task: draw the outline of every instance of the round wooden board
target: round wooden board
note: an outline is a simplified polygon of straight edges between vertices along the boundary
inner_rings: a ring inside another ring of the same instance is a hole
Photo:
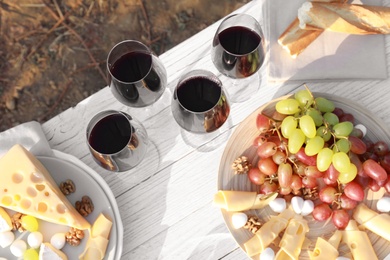
[[[259,133],[256,127],[256,118],[258,114],[263,112],[268,115],[272,115],[276,102],[282,99],[292,97],[289,95],[275,99],[260,107],[248,116],[234,131],[227,144],[221,159],[218,176],[218,190],[257,191],[256,186],[250,183],[246,174],[236,175],[231,167],[232,162],[241,155],[244,155],[254,162],[257,160],[256,148],[252,146],[253,140]],[[367,127],[367,137],[373,141],[382,140],[390,145],[390,137],[386,128],[381,121],[367,111],[361,106],[349,100],[326,93],[312,93],[316,97],[324,97],[334,102],[336,106],[342,109],[347,113],[351,113],[355,118],[355,123],[361,123]],[[309,259],[307,251],[313,249],[318,235],[328,239],[333,233],[335,228],[331,221],[323,222],[314,221],[311,215],[304,218],[308,221],[310,230],[306,236],[309,243],[305,243],[306,247],[301,252],[299,259]],[[222,215],[227,226],[233,237],[242,249],[245,251],[243,245],[254,235],[246,229],[235,229],[232,224],[231,217],[234,212],[228,212],[222,209]],[[377,255],[379,259],[384,259],[390,252],[389,242],[368,231],[368,235]],[[247,211],[247,215],[254,215],[260,218],[264,222],[268,220],[270,216],[276,215],[268,206],[262,209]],[[377,194],[370,192],[366,192],[366,197],[364,202],[371,208],[376,209]],[[339,248],[340,255],[350,256],[349,250],[347,246],[343,244]],[[277,245],[271,245],[276,253],[278,249]],[[260,258],[257,256],[252,259]]]

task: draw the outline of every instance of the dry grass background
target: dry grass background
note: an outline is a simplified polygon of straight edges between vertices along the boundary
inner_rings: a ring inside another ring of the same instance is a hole
[[[216,1],[200,0],[36,0],[0,0],[0,132],[15,125],[32,120],[43,122],[74,105],[106,85],[105,60],[108,52],[113,45],[121,40],[130,39],[140,40],[152,48],[155,53],[161,54],[249,1],[250,0],[222,0]]]

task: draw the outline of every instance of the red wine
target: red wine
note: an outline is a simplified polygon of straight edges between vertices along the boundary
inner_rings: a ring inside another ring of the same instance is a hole
[[[156,96],[160,96],[163,89],[162,83],[160,77],[154,68],[153,63],[153,56],[149,53],[133,51],[125,54],[115,61],[109,69],[114,79],[111,79],[111,85],[114,94],[120,102],[130,106],[137,102],[141,107],[145,104],[149,104],[156,99]]]
[[[234,26],[225,29],[218,34],[213,43],[212,59],[217,69],[226,75],[233,78],[241,78],[250,76],[260,68],[264,60],[264,50],[261,43],[262,39],[260,35],[251,29],[241,26]]]
[[[117,60],[114,63],[111,67],[110,70],[113,76],[120,81],[125,82],[134,82],[139,81],[146,76],[150,69],[152,62],[152,58],[150,54],[141,52],[129,52],[122,56]]]
[[[177,97],[181,105],[188,110],[194,112],[204,112],[214,107],[218,102],[221,96],[221,86],[216,82],[211,79],[204,77],[196,76],[198,77],[192,77],[187,80],[182,82],[178,87],[177,92]]]
[[[130,124],[128,120],[124,115],[118,114],[114,114],[105,117],[96,123],[92,130],[88,140],[92,148],[96,151],[103,154],[111,154],[116,153],[122,150],[129,142],[131,134],[131,128]]]
[[[261,41],[261,37],[255,32],[245,27],[239,26],[233,26],[235,27],[230,27],[224,30],[218,35],[219,41],[223,48],[228,52],[235,55],[241,55],[248,54],[256,49],[259,45]]]

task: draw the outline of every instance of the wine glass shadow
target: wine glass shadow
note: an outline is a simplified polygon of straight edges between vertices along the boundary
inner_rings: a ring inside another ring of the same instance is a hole
[[[196,149],[201,152],[210,152],[227,142],[228,139],[232,130],[233,124],[230,116],[227,120],[222,127],[213,132],[205,134],[194,134],[187,131],[181,128],[180,133],[183,140],[187,145],[192,147]],[[228,132],[228,134],[225,133]]]

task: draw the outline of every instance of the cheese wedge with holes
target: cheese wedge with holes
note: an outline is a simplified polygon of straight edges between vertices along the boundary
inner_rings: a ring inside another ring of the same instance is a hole
[[[83,230],[90,229],[90,224],[77,211],[60,190],[58,186],[48,171],[36,157],[20,145],[14,145],[0,160],[0,206],[53,223],[72,227]]]
[[[298,260],[301,252],[302,246],[306,236],[306,233],[310,230],[307,221],[300,215],[295,215],[289,222],[281,240],[279,245],[280,249],[275,256],[275,260],[282,260],[287,259],[294,260]]]
[[[92,225],[91,234],[87,242],[84,252],[80,255],[79,259],[86,260],[94,260],[103,259],[105,255],[109,240],[109,236],[111,231],[112,225],[112,221],[105,216],[105,215],[101,213]]]
[[[310,260],[323,260],[336,259],[339,255],[338,248],[342,238],[342,234],[340,230],[336,230],[332,237],[327,241],[324,239],[318,236],[315,247],[313,251],[309,251]]]
[[[378,260],[378,259],[366,232],[359,229],[355,220],[350,220],[347,226],[343,232],[342,230],[342,241],[347,244],[352,254],[354,260]]]

